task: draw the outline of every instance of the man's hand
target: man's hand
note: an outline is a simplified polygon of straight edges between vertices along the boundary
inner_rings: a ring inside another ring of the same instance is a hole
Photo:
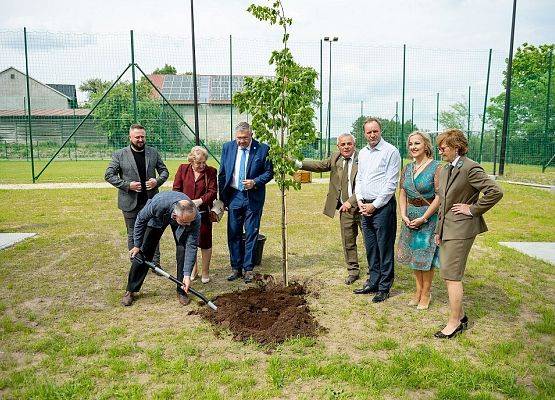
[[[182,289],[183,289],[187,294],[191,283],[190,276],[184,276],[183,281]]]
[[[133,247],[129,252],[130,259],[132,259],[140,252],[140,248],[138,247]]]
[[[347,201],[343,203],[339,209],[339,212],[348,212],[352,207],[352,206],[349,201]]]
[[[202,199],[198,198],[200,199],[196,199],[192,200],[196,207],[198,207],[203,204],[203,203]]]
[[[435,234],[434,238],[435,244],[439,246],[439,244],[440,246],[442,242],[438,234]]]
[[[154,178],[150,178],[150,179],[146,181],[146,189],[149,190],[155,189],[157,186],[157,180]]]
[[[366,216],[370,216],[375,212],[376,208],[370,203],[365,203],[367,204],[362,203],[361,211],[362,215]]]
[[[245,189],[249,190],[253,188],[255,185],[255,181],[251,179],[246,179],[242,181],[243,184]]]
[[[142,189],[141,184],[142,183],[135,181],[131,181],[133,182],[130,182],[129,190],[131,190],[137,192],[141,192]]]
[[[462,203],[455,203],[451,209],[455,215],[456,214],[463,214],[468,216],[472,216],[471,212],[470,211],[470,205]]]

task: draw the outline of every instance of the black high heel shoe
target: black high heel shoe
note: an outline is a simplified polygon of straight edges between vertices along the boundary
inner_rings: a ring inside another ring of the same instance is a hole
[[[466,330],[468,326],[468,320],[469,322],[467,315],[466,317],[466,313],[460,320],[460,322],[463,326],[463,330]]]
[[[440,331],[437,331],[433,336],[439,339],[450,339],[463,332],[464,328],[464,326],[462,322],[461,322],[457,328],[450,334],[447,335]]]

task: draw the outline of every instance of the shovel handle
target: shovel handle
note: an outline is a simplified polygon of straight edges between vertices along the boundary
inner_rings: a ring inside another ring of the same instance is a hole
[[[180,287],[184,284],[177,279],[177,278],[170,274],[165,271],[152,262],[146,260],[142,260],[149,268],[160,274],[173,282]],[[217,310],[217,306],[209,300],[201,293],[190,287],[189,288],[189,292],[196,296],[206,303],[208,306],[214,310]]]

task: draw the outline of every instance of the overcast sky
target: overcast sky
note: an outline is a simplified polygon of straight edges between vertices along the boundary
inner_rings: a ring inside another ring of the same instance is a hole
[[[479,117],[484,90],[488,48],[494,48],[490,94],[497,95],[501,89],[500,82],[509,43],[512,7],[512,0],[325,0],[284,0],[285,10],[294,20],[291,36],[293,41],[300,43],[295,54],[299,61],[319,69],[319,40],[326,35],[339,36],[339,41],[334,46],[334,76],[332,93],[336,100],[334,110],[338,115],[332,130],[347,130],[354,115],[359,113],[361,100],[365,102],[365,113],[394,115],[395,102],[399,100],[403,43],[409,47],[406,108],[410,107],[411,98],[415,98],[415,119],[431,129],[436,92],[441,92],[443,105],[466,99],[468,86],[472,86],[474,114]],[[177,66],[179,72],[190,69],[190,56],[187,42],[175,49],[163,43],[159,36],[186,37],[190,35],[190,1],[96,0],[88,2],[56,0],[2,0],[0,31],[21,31],[25,25],[29,31],[96,33],[120,33],[123,39],[132,28],[139,39],[137,47],[144,45],[146,34],[153,34],[148,47],[138,50],[141,64],[149,71],[167,61]],[[266,61],[270,50],[279,44],[279,30],[270,29],[245,11],[251,1],[237,0],[196,0],[195,5],[195,25],[199,46],[199,73],[227,73],[227,41],[230,34],[234,37],[234,72],[249,74],[268,73]],[[62,68],[53,68],[42,58],[42,70],[35,61],[30,74],[49,82],[75,83],[93,75],[114,79],[120,68],[119,55],[123,66],[128,60],[127,50],[113,50],[114,54],[100,57],[63,53],[59,54],[60,59],[78,58],[87,62],[74,65],[70,75],[57,75]],[[525,42],[536,44],[555,42],[555,0],[518,0],[515,47]],[[106,41],[96,37],[65,47],[76,49],[82,45],[90,50],[104,42],[104,51],[112,50]],[[0,69],[13,65],[21,68],[21,56],[16,63],[6,51],[0,58]],[[327,46],[324,56],[323,84],[327,87]],[[50,51],[46,57],[56,58],[56,51]],[[4,33],[2,47],[8,40]],[[451,49],[447,53],[437,49]]]

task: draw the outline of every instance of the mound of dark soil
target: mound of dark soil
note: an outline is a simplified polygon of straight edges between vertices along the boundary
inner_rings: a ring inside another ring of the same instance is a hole
[[[237,292],[229,293],[219,296],[213,301],[219,309],[214,311],[206,307],[194,313],[198,314],[209,321],[217,327],[228,329],[233,333],[235,340],[245,341],[251,338],[262,344],[273,344],[280,343],[289,338],[298,336],[309,337],[316,336],[322,329],[311,314],[305,298],[306,290],[304,286],[296,282],[292,283],[287,287],[273,284],[273,278],[270,285],[262,285]]]

